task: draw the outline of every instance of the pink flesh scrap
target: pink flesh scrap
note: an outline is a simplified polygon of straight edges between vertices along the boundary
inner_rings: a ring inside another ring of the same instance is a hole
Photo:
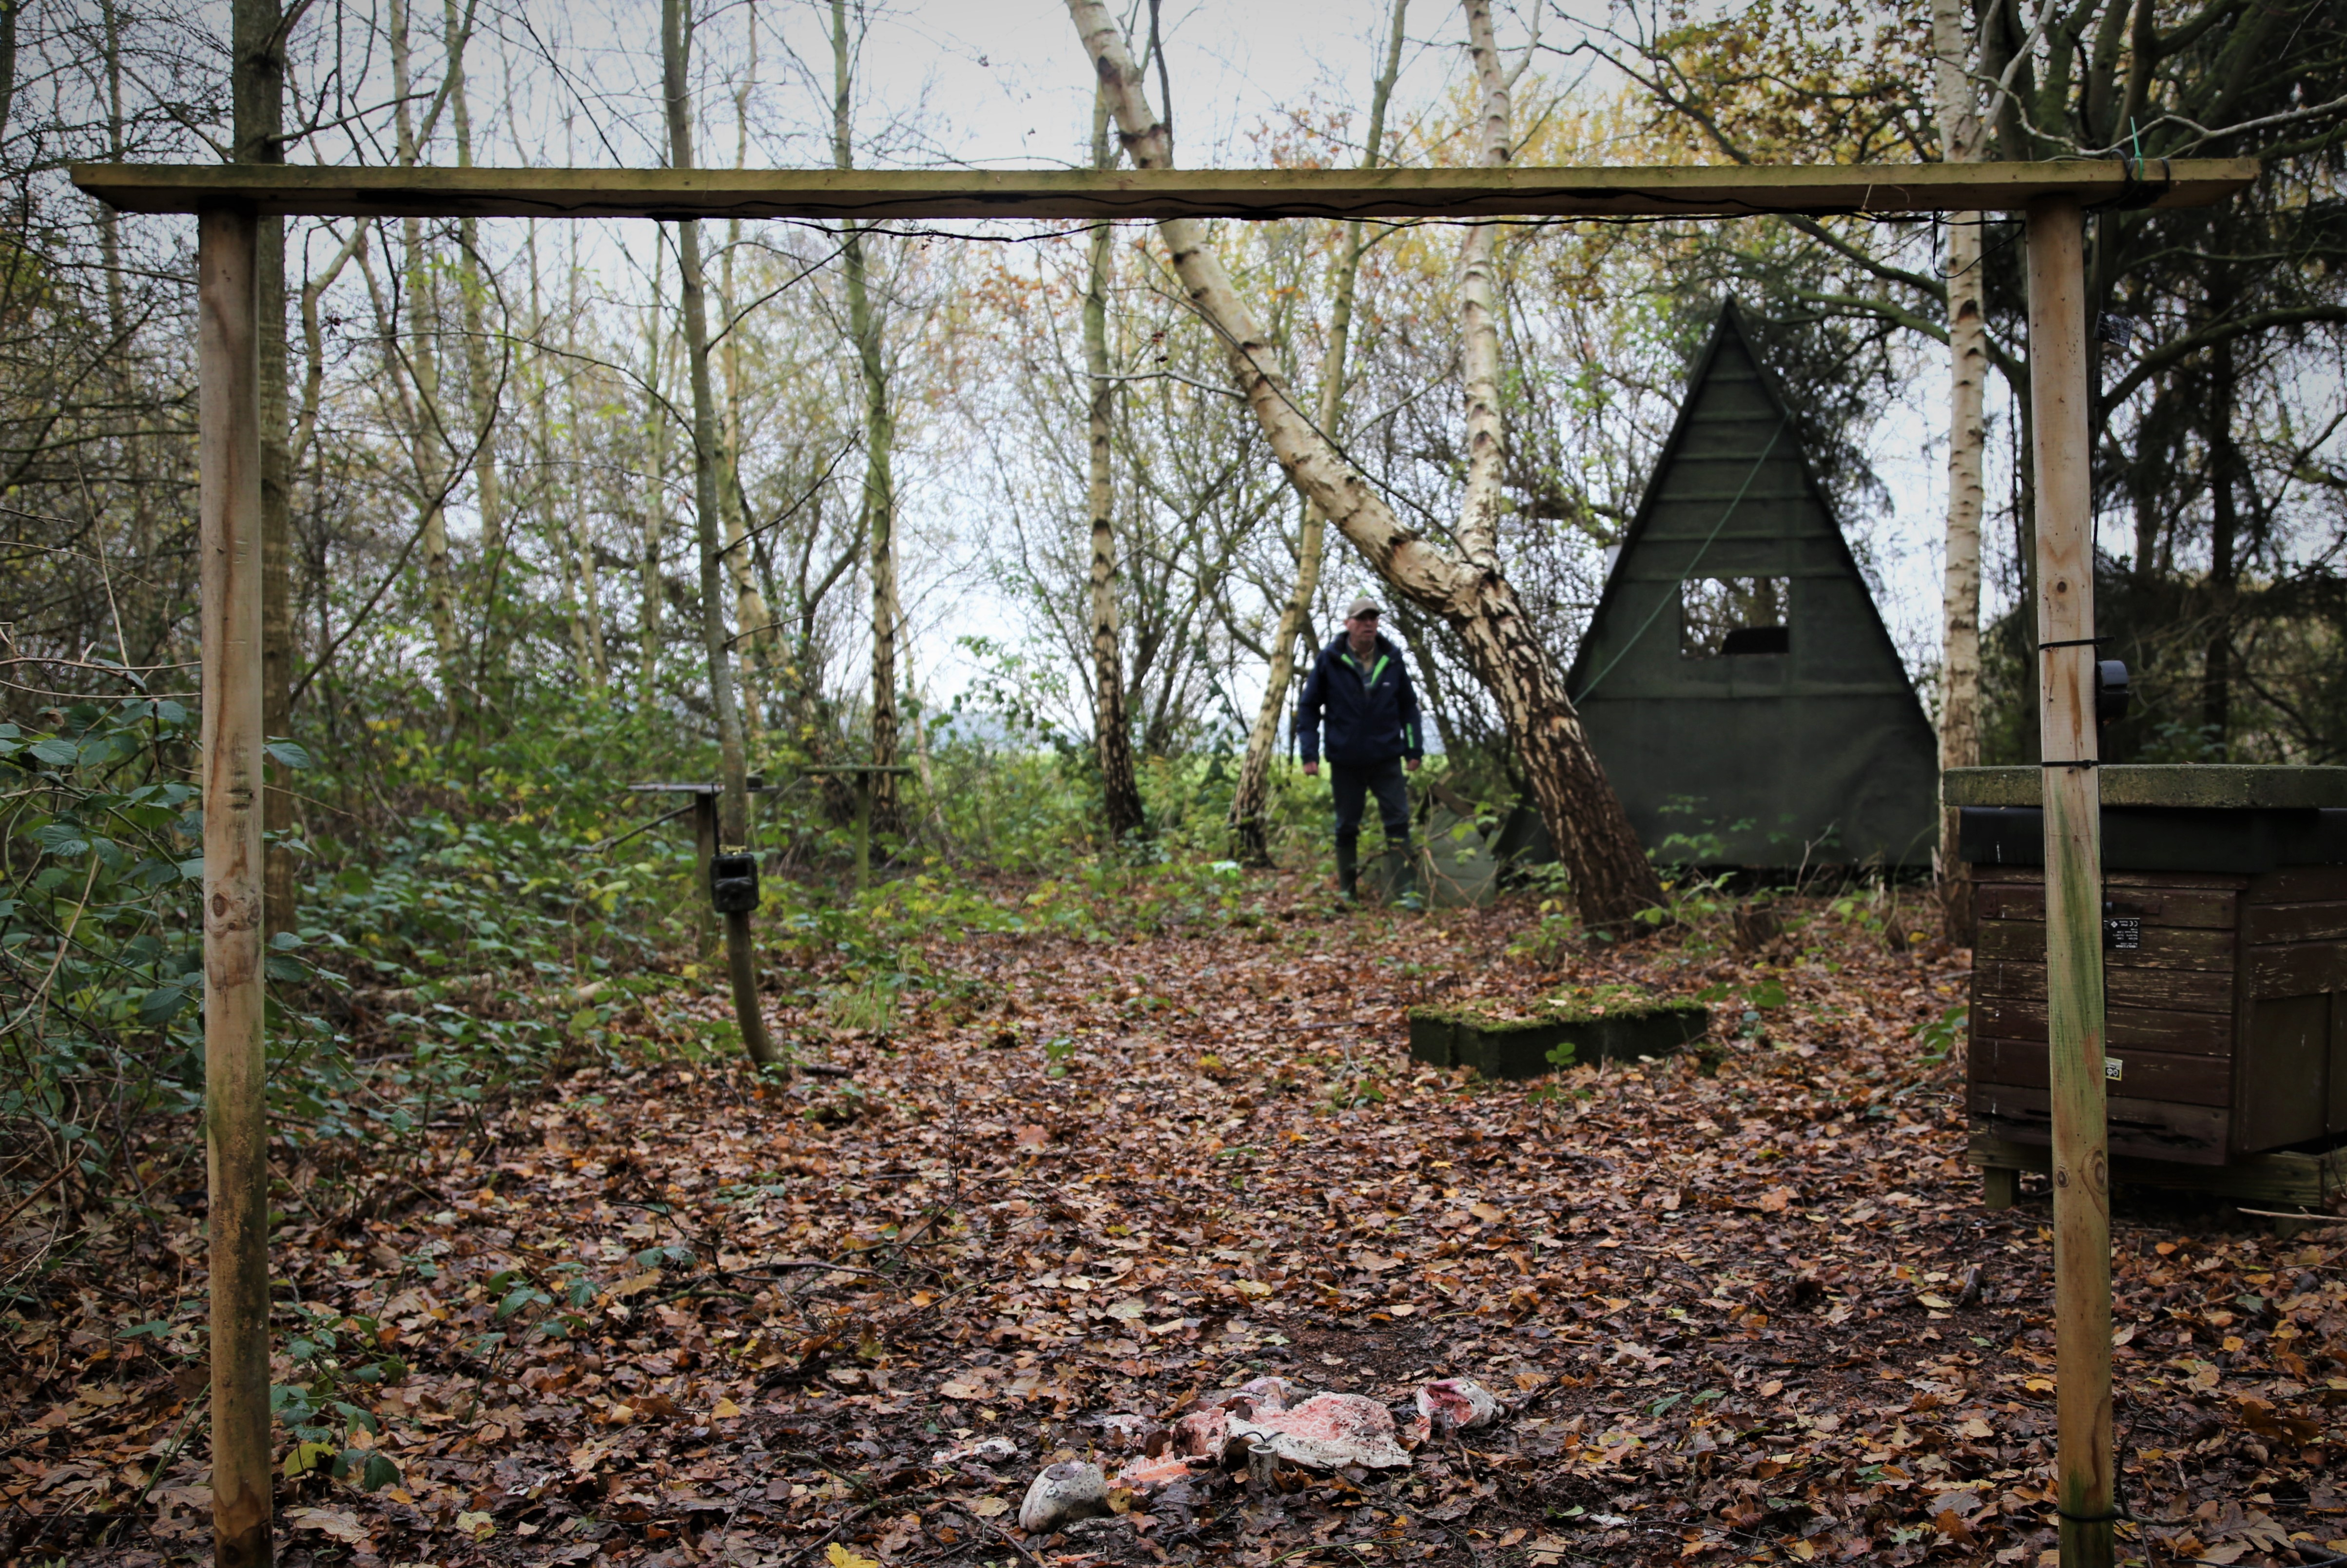
[[[1140,1459],[1119,1471],[1111,1484],[1134,1491],[1152,1491],[1188,1478],[1194,1472],[1191,1465],[1171,1452],[1155,1459]]]
[[[1486,1389],[1471,1379],[1458,1378],[1428,1382],[1418,1390],[1415,1401],[1419,1413],[1435,1433],[1477,1428],[1494,1420],[1499,1409],[1498,1400]]]
[[[1228,1412],[1220,1407],[1210,1407],[1180,1418],[1172,1428],[1172,1451],[1178,1456],[1219,1461],[1228,1441],[1231,1418]]]
[[[1323,1393],[1285,1412],[1230,1423],[1233,1439],[1267,1440],[1281,1460],[1320,1470],[1357,1466],[1372,1469],[1407,1468],[1410,1458],[1396,1442],[1396,1430],[1389,1411],[1376,1400],[1355,1395]]]

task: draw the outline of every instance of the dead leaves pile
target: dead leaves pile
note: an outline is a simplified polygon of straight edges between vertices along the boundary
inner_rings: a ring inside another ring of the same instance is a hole
[[[1964,1163],[1960,1067],[1923,1061],[1913,1032],[1963,996],[1963,954],[1891,953],[1826,915],[1760,964],[1689,938],[1595,952],[1565,973],[1510,960],[1520,914],[1340,917],[1291,890],[1266,890],[1272,921],[1117,943],[989,938],[927,954],[937,979],[887,1039],[835,1039],[833,1076],[759,1091],[723,1064],[581,1071],[492,1118],[479,1139],[446,1134],[398,1210],[329,1231],[290,1204],[276,1252],[282,1286],[278,1376],[366,1411],[350,1443],[390,1461],[395,1482],[363,1492],[314,1464],[280,1487],[288,1561],[460,1563],[1357,1563],[2037,1562],[2050,1546],[2051,1284],[2043,1196],[1990,1215]],[[2123,1195],[2116,1226],[2125,1557],[2157,1563],[2309,1562],[2347,1546],[2347,1501],[2328,1478],[2347,1399],[2347,1236],[2335,1226],[2284,1245],[2216,1206]],[[206,1555],[200,1233],[191,1220],[120,1216],[87,1230],[78,1255],[8,1310],[5,1557],[149,1563]],[[1206,1474],[1055,1534],[1024,1539],[1014,1522],[1029,1478],[1054,1459],[1108,1459],[1205,1393],[1266,1374],[1399,1402],[1427,1378],[1474,1377],[1508,1400],[1499,1422],[1428,1444],[1402,1473]],[[1786,1000],[1730,1039],[1712,1077],[1692,1058],[1563,1073],[1538,1094],[1411,1067],[1403,1011],[1419,1000],[1531,1003],[1567,987],[1619,982],[1668,995],[1781,986]]]

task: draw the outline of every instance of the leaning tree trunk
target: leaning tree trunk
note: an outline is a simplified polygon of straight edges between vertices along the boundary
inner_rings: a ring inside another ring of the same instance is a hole
[[[1439,609],[1463,641],[1470,667],[1501,711],[1537,807],[1572,880],[1576,907],[1592,925],[1617,925],[1662,902],[1660,885],[1589,744],[1551,653],[1524,617],[1513,590],[1501,577],[1492,573],[1477,579],[1468,605]]]
[[[1573,881],[1577,909],[1592,926],[1617,927],[1661,901],[1660,884],[1587,742],[1553,660],[1527,624],[1517,597],[1487,550],[1463,560],[1403,528],[1367,479],[1297,410],[1278,376],[1274,349],[1194,220],[1166,219],[1157,227],[1193,303],[1226,340],[1235,381],[1291,481],[1358,548],[1393,589],[1455,628],[1514,739],[1545,824]],[[1067,0],[1081,37],[1116,109],[1130,157],[1142,169],[1171,168],[1166,131],[1152,109],[1121,30],[1102,0]],[[1461,538],[1489,523],[1489,510],[1471,487],[1462,516]]]
[[[1307,638],[1325,553],[1326,518],[1317,506],[1306,500],[1299,531],[1297,573],[1273,641],[1263,702],[1250,735],[1234,796],[1232,815],[1240,860],[1252,866],[1270,865],[1268,820],[1271,767],[1278,753],[1282,717],[1296,663],[1296,645]],[[1333,439],[1340,415],[1358,269],[1365,248],[1363,222],[1348,222],[1335,268],[1328,347],[1323,363],[1317,428]],[[1394,0],[1387,52],[1374,86],[1362,169],[1378,166],[1387,108],[1400,64],[1407,0]]]
[[[1987,351],[1983,302],[1981,214],[1952,214],[1948,245],[1947,318],[1951,368],[1947,515],[1943,572],[1943,642],[1939,756],[1942,771],[1979,763],[1981,526],[1984,507],[1983,461],[1986,436],[1983,406]],[[1982,126],[1968,63],[1962,0],[1933,0],[1932,16],[1939,110],[1946,159],[1975,162],[1982,150]],[[1957,810],[1942,806],[1938,859],[1944,928],[1951,941],[1968,947],[1973,938],[1972,878],[1959,853]]]
[[[710,687],[720,745],[719,847],[743,852],[749,847],[746,750],[735,688],[724,604],[725,572],[720,535],[720,456],[698,222],[689,219],[678,221],[681,301],[692,395],[696,526],[699,548],[701,615]],[[782,1062],[766,1029],[760,1000],[749,912],[733,910],[725,916],[728,964],[737,1018],[746,1052],[758,1066],[772,1069]],[[688,45],[683,0],[663,0],[663,72],[671,168],[693,168],[686,67]]]
[[[1107,302],[1113,242],[1113,226],[1103,221],[1092,227],[1082,320],[1089,381],[1090,628],[1093,659],[1097,757],[1102,782],[1105,823],[1111,841],[1121,842],[1144,829],[1145,822],[1135,774],[1121,663],[1116,592],[1117,550],[1114,528],[1111,437],[1114,387],[1107,343]],[[1102,169],[1114,165],[1108,138],[1108,104],[1104,94],[1095,94],[1094,165]]]

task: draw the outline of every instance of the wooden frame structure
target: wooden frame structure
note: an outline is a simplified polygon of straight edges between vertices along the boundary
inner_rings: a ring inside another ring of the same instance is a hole
[[[2108,1568],[2113,1548],[2109,1258],[2095,678],[2085,216],[2093,208],[2212,205],[2255,180],[2254,160],[2076,160],[2036,164],[1460,169],[933,172],[378,169],[76,164],[74,183],[120,211],[198,213],[205,973],[216,1556],[238,1563],[269,1561],[271,1501],[261,886],[261,445],[256,281],[257,219],[263,215],[987,220],[1670,218],[2003,211],[2025,213],[2041,663],[2058,1371],[2056,1490],[2063,1568]]]
[[[1772,167],[1746,166],[1467,169],[944,171],[361,168],[244,165],[172,166],[75,164],[70,174],[79,189],[123,212],[190,212],[210,205],[241,206],[264,216],[812,219],[816,220],[1387,219],[1737,217],[1776,213],[1901,217],[1959,210],[2023,211],[2039,200],[2071,199],[2085,206],[2203,206],[2223,199],[2255,178],[2255,160],[2201,159],[2133,165],[2115,161]]]

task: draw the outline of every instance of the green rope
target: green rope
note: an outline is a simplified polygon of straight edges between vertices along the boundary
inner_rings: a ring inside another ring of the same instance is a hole
[[[1673,586],[1680,588],[1695,570],[1749,490],[1785,428],[1787,420],[1781,417],[1739,489]],[[1583,702],[1628,651],[1641,641],[1674,595],[1665,593],[1628,640],[1578,694],[1570,699],[1577,706]]]

